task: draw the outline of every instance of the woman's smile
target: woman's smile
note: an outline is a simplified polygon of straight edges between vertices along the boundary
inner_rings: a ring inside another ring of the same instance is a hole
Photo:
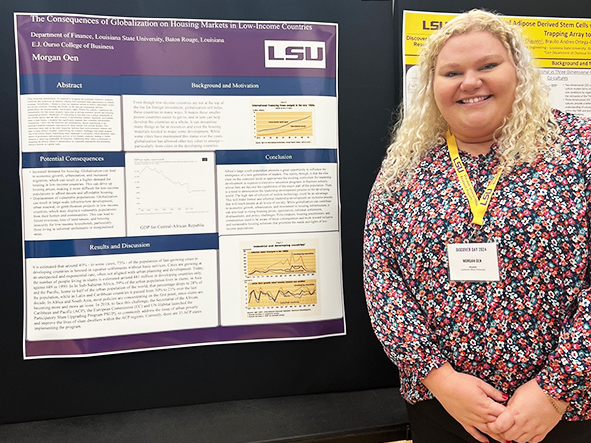
[[[459,100],[458,102],[462,104],[471,104],[481,102],[491,97],[491,95],[489,95],[485,96],[472,98],[464,99]]]

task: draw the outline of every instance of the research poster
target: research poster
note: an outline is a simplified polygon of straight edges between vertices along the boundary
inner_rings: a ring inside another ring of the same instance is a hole
[[[341,264],[339,184],[338,179],[338,106],[337,25],[328,23],[236,21],[18,13],[14,16],[18,75],[24,277],[24,358],[85,356],[175,347],[268,340],[306,339],[345,334]]]
[[[549,88],[552,106],[563,111],[591,118],[591,19],[506,16],[506,20],[521,28],[526,42]],[[418,56],[421,48],[428,37],[457,14],[450,14],[409,11],[404,11],[403,26],[403,71],[405,90],[405,104],[409,103],[416,87]]]

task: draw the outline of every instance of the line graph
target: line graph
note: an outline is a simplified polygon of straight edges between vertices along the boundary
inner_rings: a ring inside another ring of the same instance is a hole
[[[242,253],[242,270],[241,274],[242,292],[241,310],[243,318],[247,319],[267,321],[290,317],[302,318],[320,314],[321,306],[318,289],[318,250],[319,244],[318,239],[299,236],[288,240],[269,237],[239,242]]]
[[[199,204],[199,194],[204,194],[207,190],[199,178],[202,159],[186,159],[182,161],[159,161],[149,165],[137,164],[133,176],[132,184],[135,191],[134,198],[139,212],[157,213],[178,210],[190,212],[198,210]]]
[[[306,280],[282,281],[271,281],[252,283],[248,283],[248,308],[259,307],[313,305],[317,303],[316,279],[308,279]]]
[[[252,116],[252,144],[283,145],[309,145],[315,143],[316,105],[313,98],[305,97],[291,97],[287,99],[264,98],[258,97],[251,102]]]
[[[313,134],[313,120],[311,111],[302,112],[290,111],[282,111],[278,112],[256,112],[256,137],[286,136],[298,136],[311,137]]]
[[[215,231],[215,183],[214,174],[215,162],[213,153],[205,152],[167,153],[126,153],[126,190],[128,225],[128,231],[132,234],[141,234],[156,233],[161,234],[211,232]]]
[[[182,188],[182,192],[185,192],[189,194],[196,193],[204,192],[204,189],[193,189],[194,183],[188,182],[179,181],[175,180],[168,176],[160,169],[149,166],[146,166],[138,172],[136,178],[137,180],[141,180],[143,174],[148,174],[152,173],[160,176],[162,180],[168,184]]]
[[[246,257],[247,261],[247,276],[260,276],[316,273],[316,249],[288,249],[286,250],[264,250],[260,251],[256,250],[247,251]]]

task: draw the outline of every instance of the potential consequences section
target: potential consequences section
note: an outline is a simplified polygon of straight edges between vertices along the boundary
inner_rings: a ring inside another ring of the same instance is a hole
[[[22,179],[25,217],[24,222],[25,240],[75,239],[81,238],[119,236],[125,235],[124,171],[122,154],[109,153],[41,153],[23,155]]]

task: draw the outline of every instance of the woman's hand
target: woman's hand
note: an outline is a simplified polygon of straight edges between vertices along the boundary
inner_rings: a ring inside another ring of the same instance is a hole
[[[542,389],[535,380],[531,380],[518,388],[507,404],[507,409],[492,423],[488,427],[492,432],[502,436],[507,441],[538,443],[542,441],[545,437],[556,425],[560,420],[562,416],[553,406]],[[566,410],[568,403],[559,401],[553,400],[562,411]]]
[[[451,365],[447,363],[445,365],[430,372],[422,382],[438,400],[450,415],[458,421],[476,440],[485,443],[490,440],[482,432],[486,433],[499,441],[504,441],[501,436],[492,430],[488,429],[487,423],[495,422],[507,408],[499,402],[506,401],[508,397],[504,394],[485,382],[473,376],[455,371]]]

